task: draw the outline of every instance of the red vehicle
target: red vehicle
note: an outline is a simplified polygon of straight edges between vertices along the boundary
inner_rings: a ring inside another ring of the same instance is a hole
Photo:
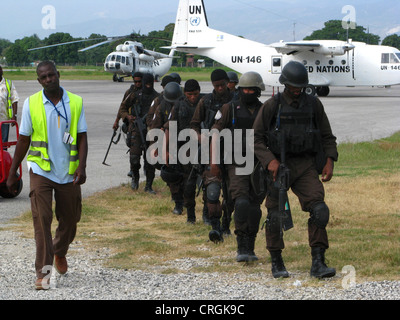
[[[19,131],[18,124],[15,120],[9,120],[0,122],[0,128],[4,124],[15,124],[15,126],[10,128],[16,128],[16,141],[9,141],[5,143],[2,142],[2,135],[0,130],[0,196],[4,198],[13,198],[20,194],[23,186],[21,165],[19,166],[18,181],[18,188],[16,194],[11,194],[8,190],[6,183],[8,177],[12,162],[12,158],[10,154],[7,150],[12,146],[16,146],[19,135]]]

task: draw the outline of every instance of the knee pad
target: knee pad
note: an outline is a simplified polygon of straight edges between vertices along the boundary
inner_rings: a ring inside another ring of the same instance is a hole
[[[235,200],[235,210],[234,217],[236,222],[246,222],[247,220],[248,213],[249,211],[250,203],[248,198],[240,197]]]
[[[217,203],[219,202],[221,187],[219,183],[213,182],[206,187],[207,201],[208,203],[213,204]]]
[[[324,228],[327,226],[329,219],[329,209],[325,203],[326,202],[319,202],[315,204],[311,207],[310,214],[310,222],[314,224],[318,227],[320,228]]]

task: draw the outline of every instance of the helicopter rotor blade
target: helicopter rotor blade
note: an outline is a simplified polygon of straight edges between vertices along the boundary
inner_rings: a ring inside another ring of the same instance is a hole
[[[54,44],[40,47],[28,49],[28,51],[32,51],[37,50],[44,49],[48,48],[53,47],[64,45],[76,43],[91,41],[103,39],[105,38],[96,38],[94,39],[88,39],[78,40],[62,43]]]

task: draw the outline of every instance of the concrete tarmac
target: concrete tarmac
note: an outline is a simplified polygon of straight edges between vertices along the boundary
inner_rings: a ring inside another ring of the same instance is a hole
[[[118,83],[110,81],[81,81],[63,80],[61,75],[61,84],[65,89],[83,97],[85,113],[88,125],[88,135],[89,151],[87,163],[87,181],[82,187],[83,197],[87,197],[95,193],[126,183],[130,183],[130,179],[127,175],[129,168],[129,156],[123,134],[118,144],[112,144],[106,162],[110,166],[102,165],[113,132],[112,127],[124,93],[133,82],[129,81]],[[369,141],[389,136],[400,129],[400,85],[390,88],[373,88],[369,87],[353,88],[331,88],[330,96],[321,98],[332,127],[333,132],[337,139],[338,143],[351,142]],[[10,199],[0,198],[0,227],[14,217],[16,217],[30,209],[29,192],[29,178],[25,159],[22,165],[23,190],[16,198]],[[24,100],[32,94],[42,89],[37,81],[14,81],[20,98],[18,113],[21,117]],[[202,93],[207,93],[212,91],[211,83],[200,82]],[[260,100],[265,102],[272,94],[272,88],[267,88]],[[15,131],[12,127],[10,140],[15,139]],[[158,92],[162,91],[159,83],[155,83],[155,88]],[[10,152],[12,156],[16,147],[12,147]]]

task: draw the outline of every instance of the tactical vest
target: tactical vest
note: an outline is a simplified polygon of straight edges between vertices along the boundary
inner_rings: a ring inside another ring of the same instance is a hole
[[[268,146],[272,153],[279,155],[283,149],[286,154],[299,155],[308,153],[315,154],[319,149],[321,140],[320,137],[320,132],[317,128],[315,118],[315,107],[316,99],[309,95],[303,94],[299,101],[299,105],[298,109],[287,104],[286,100],[282,98],[280,92],[275,96],[276,104],[276,115],[270,127],[272,129],[267,133],[268,141]],[[281,144],[284,140],[284,145]]]
[[[177,121],[178,127],[178,132],[184,129],[190,128],[190,123],[196,108],[197,102],[193,105],[190,104],[186,99],[187,98],[182,98],[178,100],[174,107],[175,109],[175,116]]]
[[[234,137],[233,132],[234,129],[238,129],[242,130],[242,155],[245,156],[247,142],[246,139],[246,129],[252,129],[253,124],[262,105],[263,104],[259,101],[255,104],[253,113],[250,112],[246,106],[240,106],[240,100],[235,100],[230,103],[231,105],[231,113],[232,121],[231,119],[232,127],[231,125],[232,133],[232,137]]]
[[[150,108],[151,104],[158,94],[155,90],[150,94],[145,94],[144,95],[142,91],[136,91],[136,93],[134,93],[136,96],[134,103],[135,109],[136,107],[136,112],[133,110],[133,106],[130,112],[133,116],[136,116],[136,113],[137,112],[139,116],[139,117],[144,118],[147,114]]]
[[[227,103],[232,100],[233,95],[232,91],[227,97],[220,100],[217,100],[214,93],[206,94],[208,95],[204,96],[203,103],[205,110],[205,119],[202,125],[202,129],[211,129],[214,123],[216,114],[223,104]]]
[[[48,154],[48,138],[46,114],[43,102],[43,92],[39,90],[39,92],[29,97],[29,106],[33,129],[30,148],[28,154],[27,160],[37,163],[42,170],[47,171],[51,171],[50,160]],[[69,174],[74,174],[79,164],[77,141],[77,128],[82,109],[82,98],[67,91],[68,96],[70,100],[71,119],[69,132],[73,139],[70,150],[69,169]]]
[[[159,106],[160,110],[160,115],[162,119],[162,123],[165,124],[168,120],[169,116],[173,106],[173,103],[166,101],[162,94],[162,96],[160,96],[160,102]]]

